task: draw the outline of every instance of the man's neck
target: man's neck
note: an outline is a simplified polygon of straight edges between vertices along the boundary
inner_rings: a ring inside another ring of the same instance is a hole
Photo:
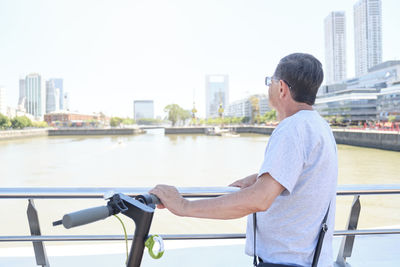
[[[284,110],[280,112],[278,110],[278,120],[281,121],[286,118],[289,117],[302,110],[313,110],[313,108],[312,106],[305,103],[294,102],[293,104],[287,106]]]

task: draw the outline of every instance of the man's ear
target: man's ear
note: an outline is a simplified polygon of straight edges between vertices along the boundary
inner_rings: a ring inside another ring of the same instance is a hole
[[[289,88],[287,87],[286,83],[281,80],[279,82],[279,94],[281,98],[282,98],[287,95],[288,91]]]

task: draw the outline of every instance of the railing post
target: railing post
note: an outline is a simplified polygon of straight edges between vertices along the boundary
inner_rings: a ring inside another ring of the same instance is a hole
[[[355,237],[354,235],[350,235],[348,236],[344,236],[342,239],[341,245],[339,251],[336,262],[335,261],[335,266],[342,267],[346,267],[351,265],[347,263],[346,262],[346,257],[351,257],[353,247],[354,243]],[[351,208],[349,219],[347,223],[346,229],[349,230],[356,230],[357,228],[360,213],[361,207],[360,201],[359,199],[360,195],[355,195],[353,201]]]
[[[38,216],[37,210],[36,210],[33,199],[28,199],[29,202],[27,210],[27,214],[29,223],[30,231],[32,236],[40,236],[41,234]],[[37,265],[41,265],[43,267],[50,267],[44,245],[42,241],[33,241],[33,246]]]

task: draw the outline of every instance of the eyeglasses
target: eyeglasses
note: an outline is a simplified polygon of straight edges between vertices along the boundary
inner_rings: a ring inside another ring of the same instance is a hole
[[[265,80],[266,87],[267,85],[268,87],[272,84],[272,80],[278,81],[281,80],[281,79],[278,79],[272,76],[273,77],[266,77]],[[284,82],[288,85],[289,89],[293,88],[292,87],[287,81],[282,79],[282,80]]]

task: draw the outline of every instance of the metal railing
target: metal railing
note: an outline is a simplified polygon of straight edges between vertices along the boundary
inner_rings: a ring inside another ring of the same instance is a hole
[[[31,235],[29,236],[0,236],[0,242],[32,242],[35,254],[37,265],[46,266],[50,266],[48,260],[43,242],[54,241],[116,241],[125,239],[124,235],[73,235],[43,236],[41,235],[37,211],[34,204],[34,199],[84,199],[103,198],[105,193],[114,192],[122,193],[129,196],[134,197],[148,192],[151,188],[115,187],[81,188],[75,187],[61,188],[39,187],[19,187],[17,188],[0,188],[0,199],[28,199],[28,207],[27,212]],[[356,186],[339,186],[337,189],[337,196],[354,196],[349,217],[345,230],[338,230],[334,231],[334,236],[343,236],[342,243],[334,266],[349,266],[345,259],[351,256],[356,235],[365,235],[400,234],[400,229],[379,229],[357,230],[357,226],[361,209],[360,198],[361,195],[377,195],[400,194],[400,184],[394,185],[378,185]],[[235,192],[239,188],[227,187],[186,187],[177,189],[186,198],[206,198],[215,197]],[[238,239],[245,238],[245,234],[191,234],[181,235],[161,235],[164,240],[183,240],[222,239]],[[132,240],[132,235],[128,237]]]

